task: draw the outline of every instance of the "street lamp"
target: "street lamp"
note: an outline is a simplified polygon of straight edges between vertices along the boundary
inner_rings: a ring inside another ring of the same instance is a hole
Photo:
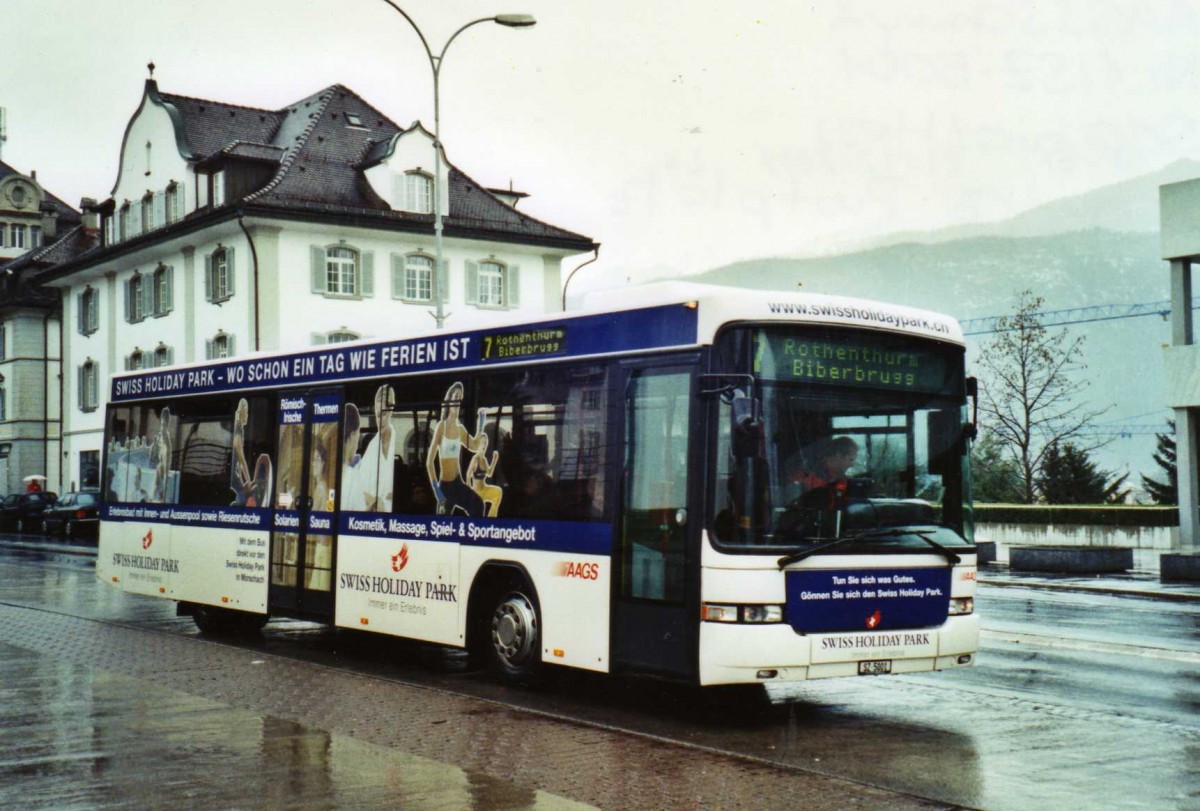
[[[502,14],[473,20],[461,26],[449,37],[439,54],[435,55],[424,35],[411,17],[392,0],[382,0],[405,18],[418,36],[426,52],[432,70],[434,98],[434,127],[435,169],[433,183],[434,225],[436,253],[434,274],[435,282],[434,296],[436,310],[433,314],[438,329],[443,329],[446,316],[443,309],[443,292],[446,281],[443,277],[443,258],[442,235],[443,228],[441,200],[441,159],[439,77],[443,59],[451,43],[465,30],[480,23],[491,22],[510,28],[527,28],[536,24],[535,17],[525,14]]]

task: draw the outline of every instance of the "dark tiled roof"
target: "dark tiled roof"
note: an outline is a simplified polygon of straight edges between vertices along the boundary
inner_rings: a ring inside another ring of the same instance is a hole
[[[211,156],[237,140],[258,143],[271,143],[279,127],[281,117],[279,113],[172,94],[163,93],[158,96],[179,111],[184,125],[184,137],[196,160]]]
[[[281,161],[286,151],[283,148],[267,144],[250,143],[241,141],[236,141],[222,150],[222,154],[250,159],[277,162]]]
[[[160,98],[174,106],[182,118],[186,139],[197,161],[219,153],[279,161],[278,171],[264,187],[229,205],[258,204],[309,213],[342,214],[432,224],[432,216],[395,211],[370,188],[360,168],[384,157],[392,137],[404,130],[344,85],[334,85],[275,112],[161,93]],[[447,229],[461,228],[503,239],[535,238],[555,241],[590,251],[591,239],[520,214],[452,166],[450,172],[450,212],[444,223]]]
[[[35,279],[41,271],[75,259],[96,248],[99,243],[99,235],[97,231],[87,229],[80,224],[66,231],[51,244],[27,252],[5,263],[0,263],[0,306],[56,306],[58,301],[58,294],[56,290],[35,284]]]

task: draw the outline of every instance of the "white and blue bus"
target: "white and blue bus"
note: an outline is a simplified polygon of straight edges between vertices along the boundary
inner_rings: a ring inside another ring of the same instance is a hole
[[[931,671],[972,664],[979,636],[974,604],[976,569],[968,489],[968,390],[961,330],[949,317],[870,301],[669,283],[622,291],[583,310],[525,323],[390,340],[368,340],[125,373],[113,377],[106,420],[98,577],[129,592],[171,599],[205,631],[261,627],[270,616],[294,617],[468,650],[508,681],[534,681],[546,665],[659,676],[698,685],[772,684],[835,676]]]

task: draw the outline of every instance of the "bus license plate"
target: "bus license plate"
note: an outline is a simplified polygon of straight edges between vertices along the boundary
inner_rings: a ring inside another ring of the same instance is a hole
[[[861,661],[858,665],[858,675],[873,675],[890,674],[892,667],[892,660],[874,660],[872,661]]]

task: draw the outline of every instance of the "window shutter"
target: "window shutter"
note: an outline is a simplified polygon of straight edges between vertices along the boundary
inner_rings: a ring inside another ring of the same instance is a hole
[[[505,285],[505,290],[504,290],[507,307],[511,309],[519,307],[520,303],[519,290],[520,292],[519,273],[519,266],[510,264],[507,269],[504,281]]]
[[[373,297],[374,293],[374,251],[370,252],[363,252],[360,254],[361,294],[364,297]]]
[[[153,217],[155,224],[160,227],[166,223],[166,191],[159,191],[154,194],[152,206],[154,211]]]
[[[327,293],[326,260],[326,253],[324,248],[319,246],[311,246],[310,250],[311,262],[311,278],[312,292],[317,293]]]
[[[466,261],[466,299],[467,303],[473,304],[478,302],[478,262]]]
[[[204,258],[205,262],[204,274],[205,294],[206,300],[210,302],[214,301],[213,268],[213,254],[206,254]]]
[[[76,295],[77,318],[77,323],[78,331],[82,334],[87,334],[86,314],[84,308],[84,303],[85,293],[80,293]]]
[[[214,358],[214,343],[212,339],[205,339],[205,355],[206,359],[210,360]]]
[[[127,372],[132,369],[132,355],[125,355],[123,361],[124,359],[124,368]]]
[[[174,365],[174,352],[173,347],[168,347],[167,352],[167,365]]]
[[[173,266],[167,266],[165,269],[165,282],[162,309],[163,312],[170,312],[173,308]]]
[[[77,404],[80,409],[83,409],[84,405],[83,400],[83,391],[84,369],[83,365],[82,366],[77,367],[77,379],[76,383],[77,387]]]
[[[404,297],[405,293],[405,281],[404,277],[405,265],[405,258],[401,255],[393,253],[390,254],[391,276],[391,297],[399,299]]]
[[[125,320],[131,323],[133,319],[132,284],[132,278],[125,280],[124,285]]]
[[[324,333],[320,333],[314,332],[311,336],[313,345],[320,345],[328,343],[328,336]]]
[[[131,235],[139,235],[142,231],[141,204],[135,204],[130,206],[130,223]]]
[[[225,249],[226,255],[227,279],[227,287],[225,292],[227,296],[233,296],[235,292],[235,282],[236,274],[235,255],[234,248],[230,247]]]
[[[230,333],[227,337],[226,347],[227,345],[227,353],[229,357],[233,357],[236,355],[235,340],[235,336]]]

